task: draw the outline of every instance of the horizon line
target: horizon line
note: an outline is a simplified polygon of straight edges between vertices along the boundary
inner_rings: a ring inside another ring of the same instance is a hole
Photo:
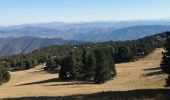
[[[105,19],[101,20],[93,20],[89,21],[91,20],[87,21],[56,21],[58,20],[54,21],[46,21],[42,22],[44,21],[40,22],[28,22],[16,24],[1,25],[0,26],[1,27],[6,27],[17,26],[24,25],[39,24],[43,24],[54,23],[58,23],[73,24],[87,23],[91,23],[104,22],[126,22],[141,21],[170,21],[170,18],[163,18],[159,19],[131,19],[127,20],[129,19],[126,19],[122,20],[124,19],[120,20],[122,19],[118,20],[103,20]]]

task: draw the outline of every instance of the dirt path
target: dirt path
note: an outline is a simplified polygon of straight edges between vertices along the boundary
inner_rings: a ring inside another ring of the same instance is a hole
[[[11,81],[6,84],[2,86],[0,86],[0,98],[20,97],[37,96],[63,96],[77,94],[87,94],[104,91],[123,91],[137,89],[145,89],[160,88],[164,88],[163,86],[165,82],[164,81],[166,75],[162,75],[159,66],[161,59],[161,55],[162,49],[157,49],[155,52],[146,57],[135,62],[124,63],[118,64],[116,66],[117,72],[117,76],[112,80],[102,85],[89,84],[85,83],[75,82],[62,82],[56,78],[59,76],[55,74],[50,74],[43,71],[42,70],[42,66],[38,66],[32,69],[26,71],[12,72],[11,73]]]

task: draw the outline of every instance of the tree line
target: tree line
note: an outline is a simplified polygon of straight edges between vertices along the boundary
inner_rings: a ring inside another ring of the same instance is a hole
[[[116,73],[114,65],[115,63],[119,63],[123,62],[132,61],[145,56],[152,52],[153,52],[156,47],[161,47],[164,41],[164,39],[159,35],[154,35],[156,36],[152,36],[143,38],[137,40],[121,41],[111,41],[105,42],[89,43],[78,45],[73,45],[53,46],[44,48],[36,50],[33,52],[28,54],[12,55],[14,56],[2,57],[0,59],[0,66],[2,66],[12,71],[23,70],[29,69],[37,65],[45,63],[47,64],[46,70],[55,71],[59,72],[59,75],[61,79],[72,80],[82,80],[93,81],[96,83],[103,83],[113,77]]]
[[[52,61],[52,62],[57,64],[61,62],[63,58],[67,57],[72,50],[74,49],[78,49],[82,52],[84,48],[92,49],[99,48],[109,48],[111,51],[111,56],[115,59],[115,63],[117,63],[129,61],[134,60],[138,58],[142,57],[152,52],[155,48],[152,42],[148,39],[139,39],[141,40],[125,41],[115,41],[96,43],[90,43],[82,45],[60,46],[54,46],[36,50],[32,53],[20,55],[16,55],[5,57],[1,57],[0,60],[0,66],[3,66],[10,69],[10,68],[23,69],[28,69],[41,63],[45,63],[48,61]]]

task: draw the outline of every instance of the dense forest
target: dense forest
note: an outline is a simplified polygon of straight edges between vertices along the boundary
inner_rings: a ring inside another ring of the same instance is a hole
[[[12,71],[23,70],[29,69],[37,65],[46,63],[47,68],[46,66],[45,70],[50,71],[54,71],[58,72],[59,70],[59,75],[61,79],[70,80],[84,80],[93,81],[96,83],[103,83],[113,77],[116,73],[114,66],[115,63],[127,62],[128,61],[133,61],[141,57],[143,57],[154,51],[155,47],[156,48],[162,47],[165,40],[165,33],[162,33],[157,35],[145,37],[137,40],[121,41],[97,42],[99,43],[88,43],[80,45],[74,45],[54,46],[48,47],[36,50],[33,52],[28,54],[20,55],[16,55],[5,57],[1,57],[0,60],[0,66],[2,66]]]

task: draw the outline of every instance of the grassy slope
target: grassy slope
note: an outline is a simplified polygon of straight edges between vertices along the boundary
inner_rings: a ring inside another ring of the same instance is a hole
[[[145,89],[164,88],[163,86],[165,83],[164,78],[165,80],[166,75],[162,75],[159,66],[161,59],[161,53],[164,49],[157,49],[155,52],[146,57],[135,62],[124,63],[118,64],[116,66],[117,72],[118,72],[116,77],[112,80],[102,85],[91,84],[82,82],[63,82],[58,79],[55,79],[59,76],[55,74],[50,74],[43,71],[42,70],[42,66],[38,66],[32,69],[25,71],[15,72],[11,72],[12,80],[11,78],[10,82],[0,87],[0,98],[24,97],[33,96],[65,96],[79,94],[88,94],[105,91],[124,91],[138,89]]]

